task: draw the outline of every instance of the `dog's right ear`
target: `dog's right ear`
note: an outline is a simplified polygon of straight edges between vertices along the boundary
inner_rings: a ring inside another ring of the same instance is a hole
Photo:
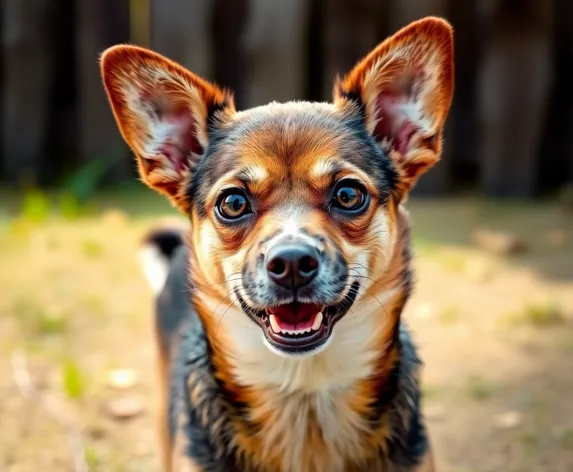
[[[187,191],[191,174],[208,147],[208,128],[229,117],[235,112],[232,95],[196,76],[181,66],[160,55],[139,47],[128,45],[118,45],[105,50],[101,58],[101,69],[104,85],[121,134],[136,155],[141,178],[150,187],[167,196],[178,209],[185,213],[189,211]]]
[[[411,23],[381,43],[351,70],[345,78],[337,83],[335,90],[335,103],[340,107],[346,107],[349,103],[360,108],[365,128],[392,160],[399,175],[397,189],[399,198],[403,199],[421,175],[431,168],[440,159],[444,126],[452,101],[454,86],[454,60],[453,29],[447,21],[436,17],[427,17]]]

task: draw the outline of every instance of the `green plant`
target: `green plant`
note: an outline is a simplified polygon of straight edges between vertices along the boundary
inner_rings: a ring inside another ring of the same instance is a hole
[[[529,323],[536,326],[545,326],[559,324],[565,320],[560,306],[555,302],[547,302],[549,303],[537,304],[530,304],[525,307],[524,316]]]
[[[106,156],[101,156],[90,161],[80,168],[67,178],[63,185],[63,193],[72,196],[76,202],[82,204],[88,201],[93,196],[103,180],[114,161]]]
[[[40,223],[47,219],[51,210],[51,205],[48,196],[39,189],[32,188],[25,192],[20,213],[21,219],[31,222]]]
[[[82,397],[85,390],[85,384],[83,376],[79,367],[77,364],[70,360],[65,360],[62,367],[63,385],[63,389],[70,398],[74,399],[78,399]]]
[[[562,309],[559,304],[553,301],[542,303],[527,303],[522,310],[509,313],[505,317],[505,321],[517,325],[528,325],[536,327],[547,327],[562,324],[565,320]]]

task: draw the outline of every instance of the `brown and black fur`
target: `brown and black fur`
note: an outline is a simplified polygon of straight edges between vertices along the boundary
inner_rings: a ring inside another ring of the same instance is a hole
[[[263,471],[267,469],[257,467],[233,445],[234,426],[232,418],[237,417],[245,431],[255,435],[262,432],[263,425],[249,421],[246,405],[225,389],[225,385],[217,379],[209,360],[210,347],[202,324],[191,302],[177,295],[186,287],[188,252],[181,246],[182,250],[175,255],[169,277],[158,300],[156,315],[161,332],[166,336],[178,337],[176,352],[171,352],[173,369],[169,382],[170,388],[169,437],[184,436],[185,453],[194,458],[197,465],[208,471]],[[429,442],[420,412],[420,392],[418,382],[421,364],[407,329],[399,323],[400,312],[409,294],[411,287],[411,274],[407,262],[410,258],[408,246],[404,245],[404,273],[398,275],[405,281],[403,297],[395,307],[396,324],[392,331],[392,348],[396,350],[396,357],[388,376],[382,384],[376,387],[377,394],[372,396],[367,418],[373,429],[386,429],[389,433],[388,439],[379,445],[379,455],[368,462],[351,465],[348,470],[410,470],[422,461],[429,449]],[[184,300],[186,305],[184,311],[178,304]],[[404,234],[405,242],[409,242],[409,234]]]
[[[132,46],[115,46],[102,56],[103,80],[121,132],[137,156],[141,178],[151,187],[164,194],[190,219],[188,234],[164,230],[150,235],[147,241],[167,262],[169,269],[157,299],[156,319],[163,398],[161,425],[165,469],[174,471],[331,472],[372,471],[434,471],[431,449],[421,415],[419,381],[421,363],[400,316],[412,290],[409,220],[403,205],[415,180],[440,158],[442,131],[453,93],[452,31],[442,19],[428,18],[409,25],[375,49],[335,86],[333,103],[275,103],[242,112],[235,111],[231,95],[155,53]],[[322,344],[305,352],[273,346],[262,334],[265,309],[294,301],[335,308]],[[310,242],[320,255],[320,271],[313,281],[293,294],[270,281],[263,262],[269,251],[285,239]],[[365,203],[355,212],[340,211],[331,204],[337,184],[355,181]],[[227,189],[239,189],[249,201],[249,212],[232,222],[221,217],[219,204]]]

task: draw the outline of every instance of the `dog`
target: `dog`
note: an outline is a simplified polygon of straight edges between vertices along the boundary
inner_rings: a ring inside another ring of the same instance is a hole
[[[115,45],[100,56],[104,87],[121,134],[134,153],[142,181],[165,197],[188,218],[189,229],[158,227],[148,234],[141,254],[151,286],[156,294],[156,325],[162,397],[160,424],[165,471],[317,472],[386,471],[428,472],[436,470],[420,404],[420,359],[400,315],[412,291],[410,224],[404,204],[417,179],[440,159],[444,126],[453,96],[453,31],[447,20],[429,16],[408,25],[378,45],[345,76],[336,79],[332,103],[280,102],[237,112],[231,92],[217,87],[157,53],[131,45]]]

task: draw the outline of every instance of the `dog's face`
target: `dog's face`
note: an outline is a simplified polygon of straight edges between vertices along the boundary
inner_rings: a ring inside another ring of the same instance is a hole
[[[361,287],[372,273],[373,263],[381,257],[385,259],[392,242],[393,194],[396,190],[397,175],[388,158],[365,130],[352,107],[341,110],[332,105],[294,103],[270,105],[238,114],[217,132],[216,144],[211,147],[205,160],[196,171],[190,186],[190,197],[192,201],[193,235],[203,273],[202,286],[227,280],[223,290],[229,291],[246,316],[259,325],[269,346],[282,352],[301,353],[318,348],[328,340],[335,324],[351,307]]]
[[[439,159],[442,130],[453,94],[451,28],[442,20],[430,18],[411,24],[380,45],[336,85],[333,104],[299,102],[270,105],[236,113],[230,95],[157,54],[132,46],[118,46],[106,51],[102,59],[104,83],[122,134],[137,156],[141,176],[147,184],[168,196],[192,221],[193,280],[198,291],[209,289],[221,302],[232,301],[245,318],[259,326],[267,346],[283,355],[313,353],[327,344],[338,321],[345,317],[358,297],[385,272],[395,246],[397,208],[419,176]]]

